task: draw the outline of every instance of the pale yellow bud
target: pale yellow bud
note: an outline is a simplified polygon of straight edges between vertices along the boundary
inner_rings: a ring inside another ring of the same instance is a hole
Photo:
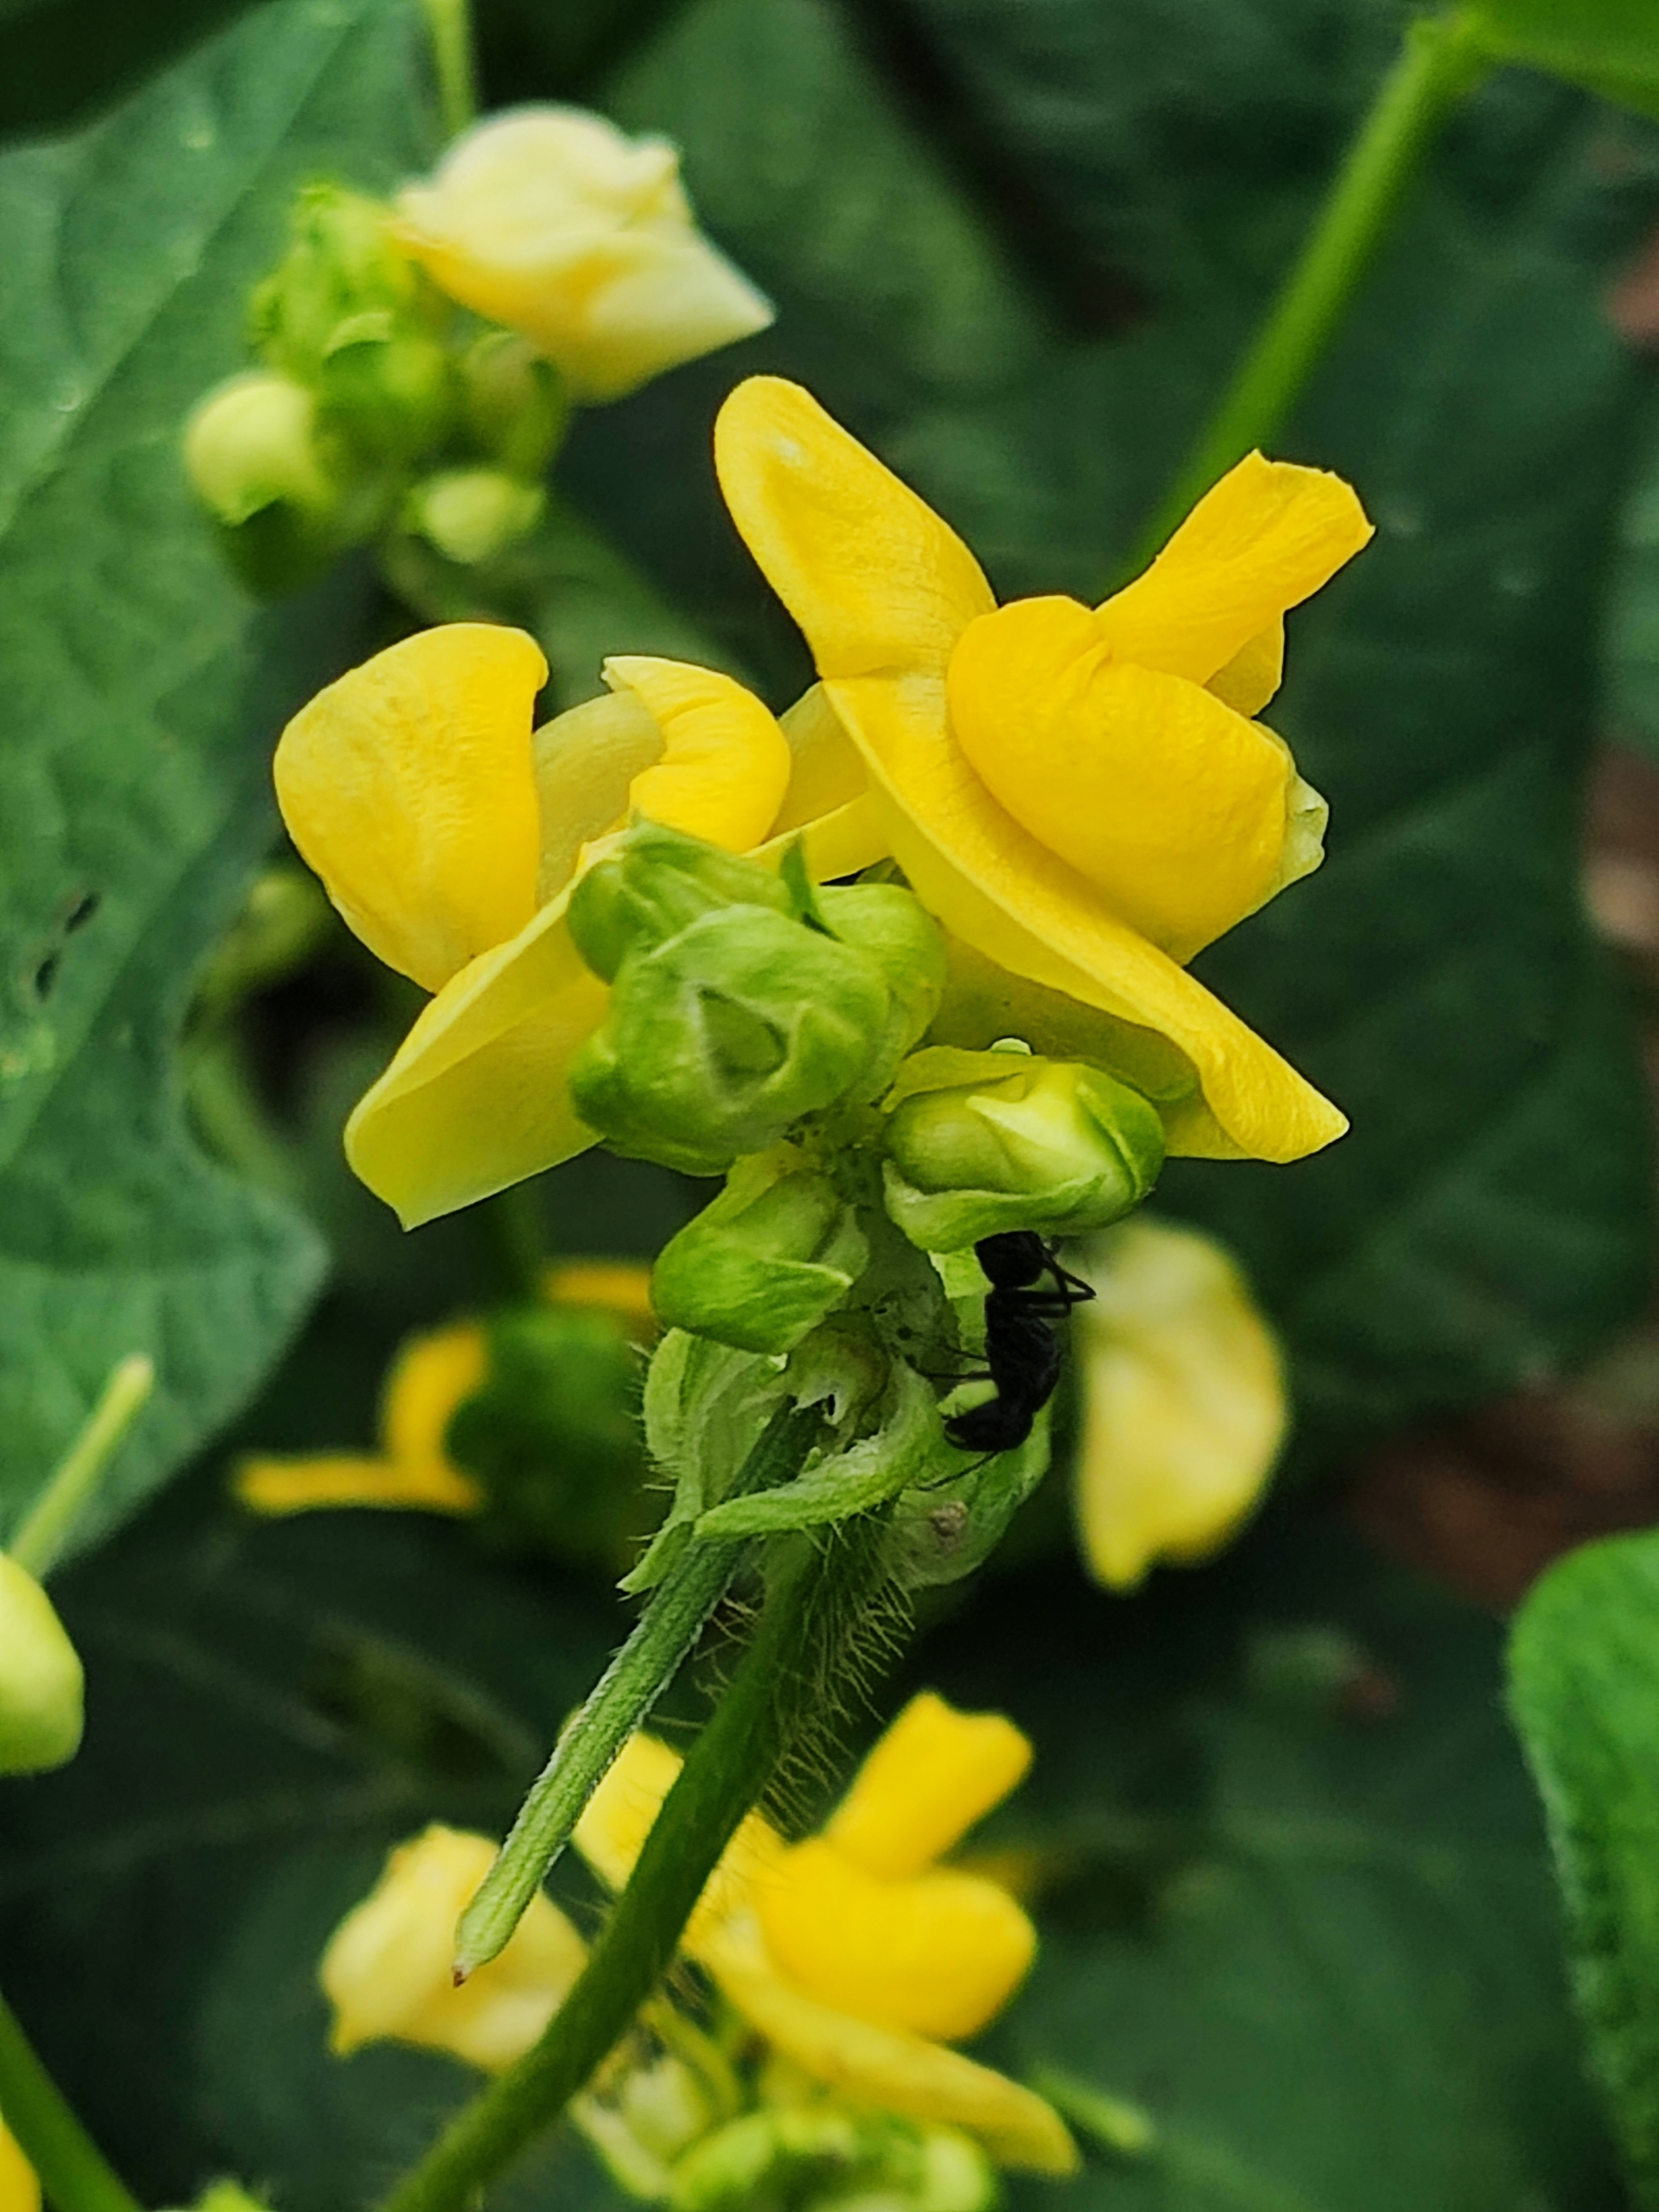
[[[562,371],[577,398],[604,401],[625,394],[661,372],[763,329],[774,319],[770,303],[697,230],[679,178],[677,150],[658,137],[631,140],[603,118],[567,106],[527,106],[492,117],[457,140],[428,183],[407,186],[397,203],[398,242],[453,298],[491,320],[522,332]]]
[[[535,2043],[583,1968],[586,1949],[574,1929],[545,1895],[538,1892],[502,1952],[457,1989],[452,1981],[456,1923],[493,1861],[495,1847],[487,1838],[434,1825],[392,1853],[375,1890],[340,1923],[325,1953],[319,1978],[335,2013],[331,2046],[342,2056],[368,2042],[389,2039],[444,2050],[488,2072],[505,2069]]]
[[[1237,1528],[1267,1485],[1286,1431],[1287,1406],[1279,1347],[1237,1268],[1221,1249],[1198,1231],[1140,1218],[1108,1231],[1068,1262],[1096,1288],[1096,1300],[1076,1309],[1072,1324],[1085,1401],[1074,1491],[1077,1518],[1085,1560],[1097,1580],[1114,1590],[1133,1589],[1157,1560],[1195,1563],[1219,1549]]]
[[[46,1594],[33,1576],[8,1555],[0,1553],[0,1773],[33,1772],[58,1766],[75,1755],[82,1737],[83,1682],[82,1663]]]
[[[404,507],[404,523],[452,562],[469,566],[486,560],[526,536],[539,519],[545,503],[542,489],[494,468],[441,471],[412,488]]]
[[[254,370],[233,378],[208,394],[191,413],[185,434],[185,460],[191,482],[205,506],[223,524],[235,528],[267,507],[281,503],[320,520],[332,514],[338,496],[319,459],[315,437],[315,404],[310,392],[285,376]]]

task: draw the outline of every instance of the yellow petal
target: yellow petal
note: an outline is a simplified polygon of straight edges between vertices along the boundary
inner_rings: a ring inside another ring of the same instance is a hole
[[[489,1359],[483,1331],[477,1322],[465,1322],[409,1338],[401,1346],[386,1377],[382,1414],[383,1433],[389,1457],[401,1465],[443,1463],[445,1435],[450,1420],[462,1401],[477,1389],[484,1377]]]
[[[533,743],[541,829],[541,845],[537,894],[538,903],[547,904],[572,883],[582,847],[625,821],[633,780],[663,756],[664,735],[643,701],[630,692],[605,695],[563,712],[536,732]]]
[[[1285,650],[1285,624],[1281,617],[1252,638],[1206,682],[1206,689],[1239,714],[1254,719],[1276,694],[1282,679]]]
[[[832,707],[821,684],[815,684],[779,719],[791,753],[790,777],[786,793],[771,828],[773,836],[781,836],[826,817],[868,793],[868,777],[861,757]]]
[[[629,690],[645,704],[664,735],[663,757],[634,778],[629,796],[631,809],[651,822],[694,836],[731,852],[745,852],[768,836],[790,781],[792,761],[789,742],[776,720],[755,696],[730,677],[690,664],[644,656],[622,656],[606,659],[603,672],[609,685]]]
[[[1051,597],[1015,602],[976,621],[963,634],[948,669],[947,696],[951,732],[994,798],[1047,848],[1070,863],[1117,915],[1181,963],[1260,906],[1278,888],[1287,823],[1286,789],[1293,769],[1285,749],[1195,683],[1112,659],[1097,617],[1074,600]]]
[[[1031,1746],[1022,1732],[1002,1715],[961,1713],[932,1692],[912,1698],[871,1751],[824,1832],[839,1853],[870,1875],[892,1880],[918,1872],[951,1848],[980,1819],[1018,1785],[1031,1763]]]
[[[493,1862],[496,1848],[487,1838],[434,1825],[391,1854],[375,1889],[340,1923],[324,1954],[319,1979],[335,2011],[331,2047],[342,2056],[370,2041],[388,2039],[445,2050],[489,2072],[504,2069],[534,2043],[581,1971],[586,1954],[580,1936],[545,1895],[538,1891],[501,1954],[456,1989],[451,1975],[456,1923]]]
[[[1105,603],[1099,611],[1103,634],[1115,657],[1205,684],[1278,617],[1316,592],[1368,542],[1374,532],[1352,489],[1334,474],[1267,459],[1252,452],[1200,501],[1146,573]]]
[[[1000,2012],[1028,1972],[1036,1951],[1036,1930],[1014,1899],[992,1881],[953,1869],[933,1869],[893,1881],[870,1876],[823,1838],[811,1838],[787,1852],[774,1880],[757,1887],[755,1905],[769,1954],[789,1978],[817,2000],[857,2018],[949,2041],[972,2036]]]
[[[329,1508],[358,1507],[422,1510],[463,1516],[478,1511],[484,1499],[478,1485],[445,1462],[394,1462],[391,1460],[341,1455],[291,1458],[251,1458],[239,1463],[233,1488],[242,1505],[269,1517]]]
[[[651,1268],[648,1263],[628,1261],[571,1260],[556,1262],[544,1270],[541,1283],[542,1295],[551,1303],[599,1309],[612,1313],[632,1327],[640,1337],[647,1339],[656,1334],[659,1325],[650,1297]]]
[[[632,1735],[586,1804],[572,1837],[586,1861],[614,1891],[624,1887],[663,1802],[680,1771],[681,1757],[659,1740],[641,1733]],[[775,1829],[758,1814],[747,1814],[721,1859],[687,1926],[683,1947],[699,1958],[719,1925],[748,1902],[757,1884],[770,1881],[787,1848]]]
[[[530,744],[533,702],[548,673],[540,648],[523,632],[492,624],[455,623],[422,632],[386,650],[319,693],[285,728],[273,769],[279,802],[291,836],[353,931],[386,963],[434,991],[477,955],[514,936],[534,913],[540,828]]]
[[[865,754],[895,855],[919,897],[954,933],[1005,969],[1170,1041],[1193,1066],[1203,1098],[1165,1121],[1172,1153],[1294,1160],[1333,1141],[1346,1126],[1345,1118],[1183,969],[1115,916],[1074,872],[1029,835],[994,799],[959,748],[948,741],[944,681],[936,675],[830,684],[831,702]]]
[[[577,1154],[596,1140],[569,1103],[565,1078],[573,1054],[604,1018],[609,992],[583,963],[570,940],[563,896],[544,908],[516,938],[464,969],[424,1009],[386,1071],[360,1102],[346,1126],[346,1151],[355,1172],[411,1227],[482,1198]]]
[[[726,1996],[770,2045],[815,2079],[843,2092],[850,2100],[920,2119],[960,2126],[978,2139],[1000,2164],[1057,2174],[1076,2172],[1079,2154],[1063,2123],[1049,2105],[1025,2087],[933,2041],[852,2017],[813,2000],[769,1969],[761,1948],[722,1934],[709,1951],[708,1964]]]
[[[854,677],[915,666],[942,671],[967,623],[995,604],[975,559],[946,524],[799,386],[775,377],[747,379],[730,394],[716,420],[715,457],[723,495],[748,548],[808,639],[823,677]]]
[[[1286,1392],[1277,1345],[1237,1267],[1220,1248],[1198,1232],[1141,1218],[1093,1242],[1078,1264],[1097,1293],[1073,1321],[1085,1405],[1075,1482],[1075,1508],[1085,1557],[1098,1580],[1115,1590],[1133,1588],[1157,1559],[1200,1560],[1224,1545],[1261,1496],[1281,1448],[1287,1423]]]
[[[0,2212],[40,2212],[42,2194],[33,2169],[3,2122],[0,2120]]]

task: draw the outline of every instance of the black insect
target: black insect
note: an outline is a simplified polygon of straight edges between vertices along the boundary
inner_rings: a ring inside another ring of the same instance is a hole
[[[1059,1266],[1053,1247],[1036,1231],[1001,1232],[977,1242],[975,1253],[992,1286],[985,1298],[985,1371],[995,1386],[995,1395],[978,1406],[945,1419],[945,1431],[949,1441],[961,1449],[994,1453],[1012,1449],[1027,1440],[1038,1413],[1052,1395],[1059,1378],[1062,1353],[1053,1324],[1095,1296],[1091,1287]],[[1050,1279],[1054,1288],[1036,1287]]]

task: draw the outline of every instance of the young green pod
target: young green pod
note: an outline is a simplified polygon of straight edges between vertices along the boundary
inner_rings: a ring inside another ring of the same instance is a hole
[[[80,1744],[83,1724],[83,1674],[81,1661],[44,1589],[27,1571],[8,1555],[0,1553],[0,1773],[27,1773],[55,1768],[72,1759]]]

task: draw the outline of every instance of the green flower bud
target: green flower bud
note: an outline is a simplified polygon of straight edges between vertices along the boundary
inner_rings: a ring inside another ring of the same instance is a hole
[[[562,439],[570,414],[568,397],[559,372],[522,337],[511,331],[495,331],[483,335],[467,351],[459,363],[461,423],[466,439],[480,457],[526,482],[540,481]]]
[[[425,331],[400,324],[390,309],[369,309],[343,319],[334,331],[314,380],[323,416],[367,459],[398,469],[441,444],[455,409],[455,382],[453,364],[442,343]]]
[[[44,1589],[30,1573],[9,1556],[0,1553],[0,1773],[26,1773],[56,1768],[71,1759],[80,1744],[83,1723],[83,1674],[79,1658]]]
[[[704,2138],[680,2160],[674,2172],[670,2202],[675,2212],[750,2212],[757,2203],[813,2203],[814,2185],[843,2182],[857,2166],[863,2146],[860,2128],[849,2114],[831,2109],[764,2107],[736,2118]]]
[[[790,1352],[845,1297],[868,1260],[868,1246],[853,1212],[827,1178],[809,1169],[793,1148],[784,1147],[743,1160],[732,1170],[725,1191],[673,1237],[659,1254],[653,1274],[653,1302],[665,1326],[678,1328],[743,1351],[769,1354]]]
[[[630,955],[617,971],[609,1019],[578,1053],[568,1073],[571,1097],[580,1117],[617,1152],[702,1172],[728,1166],[740,1154],[767,1150],[802,1116],[830,1106],[860,1085],[888,1018],[889,994],[873,963],[852,948],[763,908],[744,905],[708,912],[649,952]]]
[[[884,1135],[885,1200],[890,1217],[912,1242],[928,1250],[953,1250],[1000,1231],[1023,1228],[1068,1235],[1103,1226],[1129,1212],[1148,1194],[1164,1161],[1165,1136],[1157,1111],[1138,1091],[1082,1062],[1052,1062],[1016,1050],[975,1053],[933,1047],[914,1055],[901,1072]]]
[[[897,884],[859,884],[821,887],[816,899],[823,919],[838,939],[856,947],[877,964],[891,995],[889,1023],[874,1052],[860,1096],[873,1100],[888,1088],[902,1059],[926,1033],[943,999],[948,963],[944,934],[912,892]]]
[[[252,372],[231,379],[207,395],[192,411],[184,434],[184,461],[192,488],[218,525],[227,555],[252,590],[270,596],[296,590],[319,574],[341,549],[342,486],[319,431],[313,394],[284,376]]]
[[[568,917],[572,936],[583,959],[603,980],[613,982],[629,953],[652,951],[702,915],[737,905],[757,906],[783,915],[793,912],[789,895],[778,877],[759,864],[672,830],[647,823],[629,832],[580,878],[571,896]]]
[[[647,1468],[639,1417],[643,1366],[619,1317],[599,1310],[538,1306],[504,1309],[487,1326],[489,1366],[483,1386],[459,1406],[446,1431],[446,1449],[453,1460],[483,1485],[489,1501],[489,1522],[504,1535],[526,1540],[558,1557],[613,1574],[631,1558],[633,1545],[652,1518],[643,1493]]]
[[[539,519],[546,503],[542,489],[496,470],[481,468],[441,471],[415,485],[406,497],[403,517],[405,527],[427,539],[449,561],[471,566],[489,558],[527,535]]]

